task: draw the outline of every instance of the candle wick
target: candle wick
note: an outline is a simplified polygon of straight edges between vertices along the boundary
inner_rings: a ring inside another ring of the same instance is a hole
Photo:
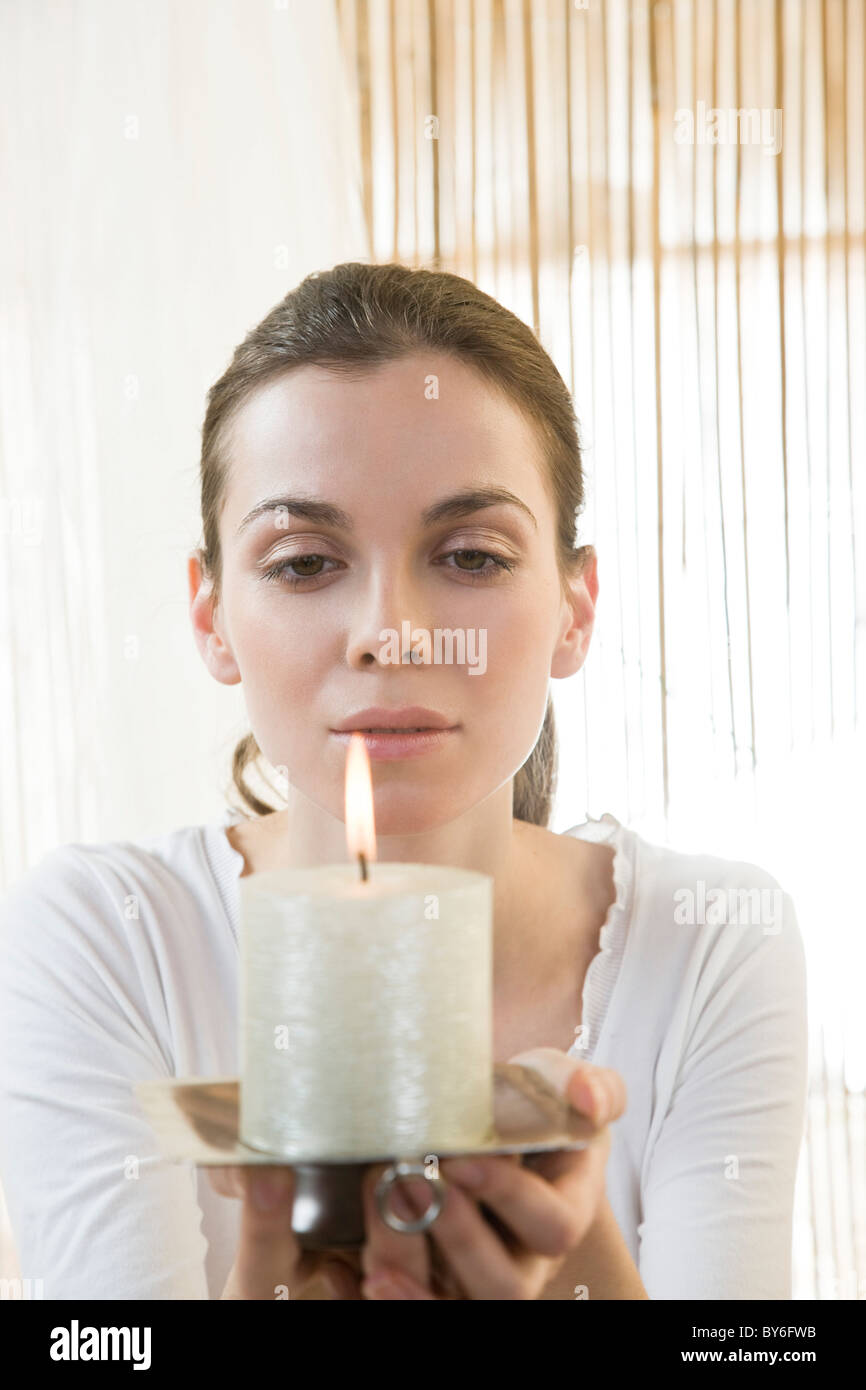
[[[369,877],[367,862],[366,857],[363,852],[359,852],[358,857],[362,881],[367,881]]]

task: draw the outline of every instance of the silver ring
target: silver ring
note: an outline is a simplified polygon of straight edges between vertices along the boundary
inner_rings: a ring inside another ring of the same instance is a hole
[[[381,1176],[375,1187],[375,1196],[378,1210],[383,1220],[391,1229],[404,1234],[420,1233],[431,1227],[440,1212],[445,1199],[447,1184],[441,1176],[428,1173],[423,1163],[410,1161],[399,1161],[390,1165]],[[406,1221],[391,1211],[388,1205],[388,1198],[392,1186],[399,1178],[423,1177],[432,1185],[432,1199],[429,1207],[413,1221]]]

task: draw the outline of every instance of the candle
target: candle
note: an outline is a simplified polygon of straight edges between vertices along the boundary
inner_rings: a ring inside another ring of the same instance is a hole
[[[376,863],[372,790],[368,757],[362,735],[351,741],[346,780],[346,830],[352,863],[262,872],[241,879],[240,1137],[245,1144],[291,1159],[347,1160],[473,1149],[491,1135],[493,1118],[492,1000],[492,879],[460,868],[409,863]]]

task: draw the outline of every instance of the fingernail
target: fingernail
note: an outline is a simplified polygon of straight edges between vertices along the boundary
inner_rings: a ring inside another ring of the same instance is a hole
[[[592,1115],[598,1119],[603,1112],[605,1105],[605,1092],[602,1084],[596,1077],[588,1076],[583,1078],[583,1085],[589,1100],[589,1108]]]
[[[255,1207],[260,1210],[265,1211],[273,1210],[281,1204],[288,1194],[288,1184],[281,1176],[257,1176],[252,1180],[251,1189],[252,1200]]]

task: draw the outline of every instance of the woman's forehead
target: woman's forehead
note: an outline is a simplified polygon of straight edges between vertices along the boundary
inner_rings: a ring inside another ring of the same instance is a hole
[[[315,493],[335,501],[376,492],[388,496],[394,506],[401,497],[416,496],[419,506],[449,490],[499,484],[524,497],[530,508],[542,488],[540,443],[534,425],[515,404],[488,386],[472,369],[439,354],[421,354],[379,366],[375,371],[347,377],[316,367],[304,366],[264,385],[239,409],[225,438],[229,476],[224,518],[228,526],[240,522],[248,510],[278,491]]]
[[[362,371],[359,365],[349,373],[306,364],[261,385],[235,413],[232,432],[235,442],[245,448],[282,447],[293,444],[326,445],[331,438],[353,438],[359,434],[387,443],[390,436],[400,437],[408,430],[417,441],[460,437],[500,444],[513,434],[515,420],[533,428],[518,405],[466,363],[440,353],[416,353]]]

